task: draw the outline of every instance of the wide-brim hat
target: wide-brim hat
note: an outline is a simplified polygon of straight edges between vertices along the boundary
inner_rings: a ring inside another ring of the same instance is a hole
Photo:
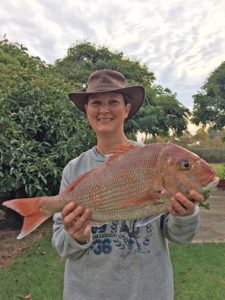
[[[131,118],[140,108],[144,100],[145,91],[143,86],[137,85],[127,86],[126,81],[123,75],[119,72],[112,70],[105,69],[96,71],[89,76],[86,92],[74,92],[69,94],[69,97],[76,105],[81,111],[85,112],[85,105],[87,102],[88,96],[93,94],[100,93],[113,92],[122,93],[125,97],[126,101],[131,104],[131,108],[127,118]]]

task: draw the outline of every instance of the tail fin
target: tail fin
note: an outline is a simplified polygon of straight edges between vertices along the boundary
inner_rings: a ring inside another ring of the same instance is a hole
[[[42,208],[41,203],[42,203],[50,198],[46,196],[42,197],[30,198],[19,199],[16,199],[4,202],[1,204],[17,212],[25,217],[24,220],[22,229],[20,233],[17,238],[17,239],[21,239],[33,231],[41,224],[46,220],[53,214],[45,209]]]

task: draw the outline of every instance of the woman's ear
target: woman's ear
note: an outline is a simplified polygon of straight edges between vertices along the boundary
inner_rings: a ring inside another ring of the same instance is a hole
[[[126,118],[127,118],[131,109],[131,104],[128,102],[125,107],[126,107]]]

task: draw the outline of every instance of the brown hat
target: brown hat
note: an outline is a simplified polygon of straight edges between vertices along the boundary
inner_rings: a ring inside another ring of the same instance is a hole
[[[121,93],[128,97],[125,98],[131,105],[131,109],[129,113],[128,118],[130,118],[138,111],[142,104],[144,99],[145,92],[144,87],[140,85],[128,86],[127,87],[125,79],[122,74],[118,72],[113,70],[104,69],[96,71],[89,76],[87,89],[86,92],[79,92],[69,93],[69,97],[76,105],[81,111],[85,112],[85,105],[87,102],[87,97],[92,94],[110,92],[116,92]]]

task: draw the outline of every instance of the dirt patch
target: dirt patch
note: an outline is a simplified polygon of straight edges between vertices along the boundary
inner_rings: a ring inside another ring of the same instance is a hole
[[[194,242],[198,243],[205,242],[225,242],[225,190],[220,190],[213,191],[209,199],[210,205],[210,210],[201,209],[200,220],[200,224],[199,231],[194,240]],[[12,261],[15,257],[29,247],[36,241],[52,233],[52,220],[49,220],[31,234],[20,240],[15,239],[21,230],[5,229],[0,230],[0,268],[6,265]],[[4,214],[0,212],[0,219],[4,218]]]
[[[20,230],[18,229],[6,229],[0,230],[0,268],[7,265],[9,263],[19,254],[29,247],[36,241],[52,233],[52,220],[50,220],[46,222],[35,231],[31,234],[24,238],[20,240],[16,238],[20,232]],[[3,216],[1,213],[1,217]]]

